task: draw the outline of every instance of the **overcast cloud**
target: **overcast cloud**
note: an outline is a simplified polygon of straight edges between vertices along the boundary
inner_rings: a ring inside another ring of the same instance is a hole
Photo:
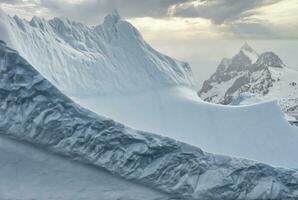
[[[237,20],[241,18],[244,18],[255,15],[256,13],[255,9],[268,5],[274,4],[282,0],[194,0],[192,1],[186,1],[182,3],[178,3],[171,7],[171,13],[173,16],[192,17],[200,17],[210,19],[216,24],[220,24],[228,20],[230,21]]]
[[[280,0],[146,0],[142,1],[138,0],[66,0],[0,0],[4,3],[15,4],[33,4],[37,5],[41,8],[46,8],[57,15],[65,15],[80,21],[88,21],[90,24],[90,19],[101,18],[106,13],[108,13],[115,8],[121,11],[121,14],[126,17],[166,17],[170,15],[172,16],[189,17],[201,17],[210,19],[215,23],[220,24],[227,20],[234,20],[245,17],[254,15],[256,12],[254,9],[279,2]]]
[[[60,16],[67,17],[71,19],[92,25],[99,24],[105,15],[114,9],[118,9],[121,15],[126,18],[138,18],[142,17],[165,18],[175,17],[186,18],[201,18],[209,20],[216,26],[221,27],[221,31],[226,31],[228,35],[236,38],[269,39],[298,39],[298,28],[295,28],[295,24],[288,24],[288,25],[272,23],[269,18],[263,17],[262,21],[255,16],[262,14],[261,8],[279,3],[282,0],[1,0],[1,5],[11,5],[10,9],[24,17],[25,14],[20,12],[25,9],[30,10],[29,14],[41,15],[45,17]],[[293,23],[297,23],[298,18],[296,13],[296,17],[292,19]],[[296,0],[284,0],[283,1],[293,2]],[[291,19],[290,13],[288,21]],[[296,2],[297,10],[298,7]]]

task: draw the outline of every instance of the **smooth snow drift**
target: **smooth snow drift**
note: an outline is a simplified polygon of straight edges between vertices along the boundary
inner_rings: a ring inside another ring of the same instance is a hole
[[[157,52],[148,45],[133,26],[120,18],[118,14],[108,15],[102,25],[91,28],[81,24],[64,19],[54,18],[53,20],[47,21],[34,17],[30,22],[15,17],[11,18],[2,14],[0,30],[8,34],[1,35],[6,41],[32,64],[40,72],[60,89],[82,105],[98,113],[119,121],[137,129],[150,131],[174,138],[197,146],[214,153],[230,155],[264,162],[277,166],[297,168],[298,164],[298,129],[288,124],[279,108],[274,101],[258,105],[238,108],[219,106],[202,102],[191,87],[191,76],[189,66]],[[242,50],[251,57],[256,54],[247,47]]]
[[[56,151],[57,153],[101,167],[125,178],[138,181],[159,189],[175,196],[174,199],[211,199],[215,200],[230,199],[289,199],[298,197],[298,171],[271,167],[267,165],[246,160],[210,154],[202,151],[198,148],[167,138],[131,129],[113,121],[97,115],[80,107],[64,95],[45,79],[15,51],[7,47],[1,40],[0,43],[0,134],[5,134],[20,140],[25,140]],[[34,154],[27,154],[31,158],[36,158]],[[45,189],[42,185],[36,188]],[[16,152],[19,148],[13,148]],[[88,173],[88,170],[81,173]],[[67,173],[62,175],[67,177]]]
[[[235,156],[259,161],[278,166],[297,168],[298,164],[298,129],[287,122],[277,103],[273,101],[249,106],[239,106],[239,107],[215,105],[201,101],[197,96],[195,91],[191,89],[182,87],[175,87],[150,91],[124,97],[72,98],[77,102],[85,107],[98,113],[114,119],[137,129],[158,133],[199,147],[207,151],[215,153]]]

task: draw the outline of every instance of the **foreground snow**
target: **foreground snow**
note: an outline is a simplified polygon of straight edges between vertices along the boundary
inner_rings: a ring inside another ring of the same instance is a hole
[[[198,148],[167,138],[131,129],[113,121],[94,114],[80,107],[60,92],[46,80],[30,65],[13,50],[6,47],[4,43],[0,41],[0,69],[1,73],[0,84],[0,133],[8,135],[20,140],[25,140],[42,146],[72,158],[101,167],[117,175],[146,184],[185,199],[245,199],[298,198],[298,171],[276,168],[246,160],[238,159],[206,153]]]
[[[39,147],[34,146],[21,142],[15,141],[6,137],[0,136],[0,200],[26,200],[31,199],[80,200],[84,199],[91,200],[141,200],[145,200],[168,199],[166,195],[148,188],[118,178],[99,168],[95,168],[90,166],[79,163],[46,151]]]

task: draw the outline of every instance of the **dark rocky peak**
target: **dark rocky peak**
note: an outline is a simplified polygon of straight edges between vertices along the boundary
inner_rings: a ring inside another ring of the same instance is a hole
[[[256,65],[260,66],[263,65],[264,67],[268,67],[281,68],[285,67],[285,64],[283,62],[275,53],[271,52],[264,52],[266,53],[262,53],[259,57],[256,63]]]
[[[241,51],[231,59],[231,63],[227,69],[228,72],[233,71],[242,71],[246,69],[247,69],[248,66],[252,64],[252,62],[250,58],[242,51]]]
[[[254,52],[255,51],[246,41],[240,49],[240,51],[245,51]]]
[[[255,63],[257,60],[259,56],[259,55],[256,50],[255,50],[247,43],[243,43],[245,44],[241,47],[239,52],[241,52],[245,55],[250,59],[252,63]]]

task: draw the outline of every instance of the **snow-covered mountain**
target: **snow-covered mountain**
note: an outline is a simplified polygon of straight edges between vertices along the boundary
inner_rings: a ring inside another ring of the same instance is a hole
[[[175,85],[192,85],[191,70],[187,63],[181,62],[164,55],[156,51],[145,42],[140,34],[132,25],[121,18],[116,11],[114,13],[106,16],[104,20],[103,24],[93,27],[86,26],[82,24],[65,19],[55,18],[48,21],[34,16],[31,21],[21,19],[16,16],[13,17],[7,16],[3,11],[0,17],[0,39],[7,42],[9,46],[16,50],[34,66],[36,66],[37,70],[62,91],[68,94],[75,95],[98,95],[115,94],[141,91],[145,89]]]
[[[298,197],[298,171],[271,167],[267,165],[246,160],[211,154],[204,152],[198,148],[167,138],[131,129],[113,121],[94,114],[78,106],[38,73],[32,66],[15,51],[9,48],[1,40],[0,48],[0,133],[7,135],[19,140],[24,140],[72,158],[78,160],[101,167],[117,175],[146,184],[164,191],[183,199],[293,199]]]
[[[137,129],[156,133],[176,139],[201,148],[208,152],[233,156],[250,159],[281,167],[296,167],[298,163],[298,129],[289,125],[275,102],[268,102],[257,105],[244,107],[229,107],[210,104],[202,101],[197,95],[191,84],[191,73],[188,66],[155,51],[144,42],[138,32],[127,22],[114,13],[106,17],[103,24],[92,28],[68,20],[56,18],[47,22],[35,17],[29,22],[15,17],[11,18],[3,14],[0,21],[0,38],[3,38],[24,57],[41,73],[65,93],[81,105],[99,114],[103,115]],[[103,65],[97,61],[98,56],[106,62],[113,63],[116,65]],[[78,42],[84,46],[84,51],[78,47]],[[93,64],[91,68],[88,64],[91,59]],[[39,26],[33,25],[40,21]],[[56,27],[61,21],[61,26]],[[94,38],[92,44],[90,38]]]
[[[284,112],[291,115],[298,112],[298,72],[287,67],[279,57],[272,52],[266,52],[259,55],[256,51],[251,48],[246,42],[237,55],[230,59],[224,58],[219,65],[215,73],[208,80],[204,82],[203,86],[198,93],[203,100],[215,103],[230,104],[235,99],[239,100],[238,96],[244,93],[253,93],[256,98],[266,100],[276,99]]]

